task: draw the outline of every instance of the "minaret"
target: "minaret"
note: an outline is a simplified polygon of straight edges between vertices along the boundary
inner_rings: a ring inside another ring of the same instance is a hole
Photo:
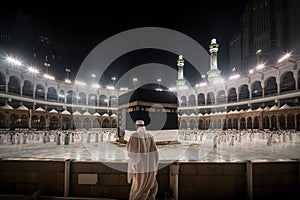
[[[177,60],[178,72],[178,80],[176,81],[177,85],[178,86],[185,85],[185,81],[183,76],[183,72],[184,60],[182,55],[179,55],[178,62]]]
[[[217,66],[217,55],[219,44],[216,43],[216,39],[212,39],[211,42],[210,46],[209,44],[210,60],[210,69],[207,73],[208,77],[208,79],[216,78],[220,77],[221,73]]]

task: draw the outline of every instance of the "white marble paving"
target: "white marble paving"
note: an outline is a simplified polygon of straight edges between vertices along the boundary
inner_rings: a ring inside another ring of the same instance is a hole
[[[300,159],[300,133],[296,132],[293,141],[277,143],[270,146],[267,145],[267,139],[257,138],[251,141],[248,139],[241,142],[235,141],[234,145],[230,145],[229,141],[225,142],[220,142],[216,148],[213,148],[212,140],[204,139],[200,142],[199,140],[181,140],[165,145],[158,145],[158,148],[161,161],[183,161],[187,160],[192,161],[201,161],[206,160],[210,161],[223,160],[227,161],[240,160],[248,160],[265,159],[269,160],[286,159]],[[44,143],[40,140],[30,140],[25,144],[13,144],[4,142],[0,143],[0,158],[29,158],[68,159],[83,160],[106,161],[122,161],[127,162],[128,158],[124,144],[119,144],[113,140],[100,142],[91,141],[90,143],[77,139],[68,145],[61,144],[57,145],[52,139],[50,142]]]

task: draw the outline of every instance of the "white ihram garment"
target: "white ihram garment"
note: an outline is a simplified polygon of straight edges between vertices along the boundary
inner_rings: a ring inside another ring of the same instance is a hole
[[[155,142],[153,136],[146,131],[145,127],[138,127],[137,132],[132,133],[127,144],[127,149],[129,158],[128,165],[128,183],[132,182],[130,194],[129,200],[135,200],[154,199],[157,192],[158,187],[156,177],[158,166],[158,162],[159,158]]]

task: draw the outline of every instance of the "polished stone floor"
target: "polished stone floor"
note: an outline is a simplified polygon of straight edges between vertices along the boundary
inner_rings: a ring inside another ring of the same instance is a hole
[[[296,132],[292,141],[274,143],[270,146],[267,145],[267,139],[255,138],[251,141],[248,139],[243,139],[241,142],[235,141],[234,145],[230,145],[229,141],[220,143],[215,149],[213,146],[213,140],[206,138],[201,141],[197,140],[179,140],[166,145],[158,145],[159,154],[161,162],[178,161],[216,161],[261,160],[296,159],[300,159],[300,132]],[[27,141],[27,144],[18,144],[0,143],[0,158],[31,158],[54,159],[68,159],[82,160],[105,161],[110,161],[127,162],[128,157],[127,156],[125,145],[115,142],[113,138],[111,141],[105,140],[102,142],[96,142],[92,140],[90,143],[78,139],[68,145],[58,145],[53,141],[44,143],[40,140],[31,140]]]

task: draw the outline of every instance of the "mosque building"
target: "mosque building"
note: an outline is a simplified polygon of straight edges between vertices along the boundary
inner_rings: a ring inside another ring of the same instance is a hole
[[[249,74],[240,75],[234,70],[228,79],[222,76],[217,64],[217,54],[219,46],[216,39],[212,39],[209,49],[210,55],[210,69],[196,85],[188,87],[183,75],[184,61],[183,55],[179,55],[178,64],[178,74],[177,87],[172,89],[178,99],[178,123],[180,129],[206,129],[210,128],[223,129],[295,129],[300,130],[300,98],[299,88],[300,80],[299,57],[286,54],[275,63],[267,65],[260,64],[249,70]],[[118,97],[128,91],[123,88],[102,88],[90,87],[84,83],[77,81],[73,83],[61,81],[37,74],[34,69],[26,68],[12,58],[8,58],[7,62],[0,66],[0,74],[0,128],[4,129],[26,128],[44,130],[63,129],[85,129],[107,127],[114,128],[118,126],[117,112],[118,108]]]

